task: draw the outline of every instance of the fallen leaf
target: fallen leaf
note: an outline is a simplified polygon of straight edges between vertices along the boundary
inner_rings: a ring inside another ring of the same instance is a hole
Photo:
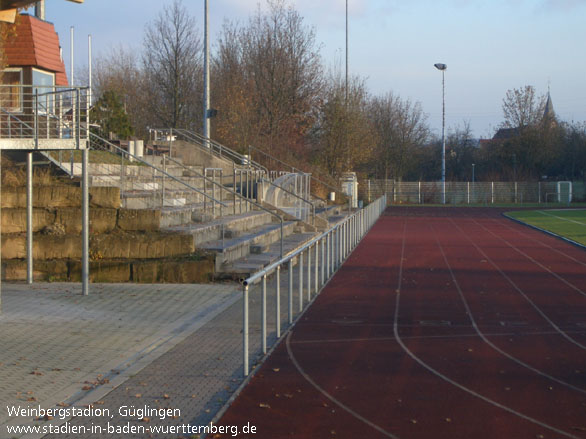
[[[94,387],[87,385],[85,386],[84,387],[83,385],[82,390],[87,391],[92,389]]]
[[[163,397],[163,399],[170,399],[170,396],[168,394],[164,394]]]
[[[148,423],[150,422],[150,418],[148,417],[143,417],[142,420],[142,422]]]
[[[136,394],[135,395],[136,398],[141,398],[142,396],[142,394],[140,393],[138,393]]]

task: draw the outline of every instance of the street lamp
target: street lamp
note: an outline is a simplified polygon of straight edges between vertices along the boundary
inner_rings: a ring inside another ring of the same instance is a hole
[[[446,143],[445,134],[445,72],[447,65],[442,63],[437,63],[433,65],[439,70],[442,71],[442,204],[446,204],[446,198],[445,175],[445,147]]]

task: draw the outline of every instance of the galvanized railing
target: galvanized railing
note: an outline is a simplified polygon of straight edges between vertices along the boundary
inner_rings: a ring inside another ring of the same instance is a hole
[[[267,168],[245,156],[213,140],[205,137],[199,134],[185,129],[175,128],[170,128],[166,129],[150,129],[150,132],[156,136],[162,135],[165,140],[172,142],[176,137],[196,145],[209,153],[220,157],[224,157],[229,159],[240,166],[251,168],[260,171],[268,172]]]
[[[83,128],[87,126],[89,119],[88,89],[84,87],[67,87],[32,85],[0,85],[0,138],[10,140],[13,149],[41,149],[46,145],[56,149],[74,146],[79,149],[81,141],[88,140]],[[62,145],[57,141],[67,141]]]
[[[310,201],[297,194],[294,192],[267,179],[262,179],[261,182],[265,183],[279,191],[283,191],[286,195],[303,204],[307,205],[307,207],[298,206],[299,203],[291,203],[295,205],[285,205],[283,197],[279,197],[276,193],[272,200],[265,200],[270,204],[302,221],[309,223],[309,218],[311,213],[311,224],[315,226],[315,205]]]
[[[294,173],[305,173],[301,170],[260,149],[256,147],[249,145],[249,154],[252,158],[252,152],[259,153],[267,159],[274,162],[279,164],[289,169],[289,172]],[[329,189],[334,192],[341,192],[340,188],[326,182],[312,174],[310,174],[312,180]],[[327,204],[327,200],[325,200]]]
[[[261,270],[243,281],[243,375],[248,376],[250,371],[249,334],[250,330],[249,313],[249,290],[252,285],[262,282],[260,328],[261,326],[261,347],[262,355],[266,355],[268,351],[267,339],[268,335],[267,314],[267,278],[275,273],[275,332],[277,341],[282,336],[280,293],[281,285],[281,270],[286,267],[288,272],[287,293],[287,330],[293,325],[295,312],[294,301],[294,275],[293,266],[297,265],[298,284],[297,285],[298,317],[311,302],[340,266],[376,221],[385,209],[387,201],[386,196],[383,196],[366,207],[347,217],[342,221],[285,257]],[[307,271],[304,276],[304,258],[307,262]],[[312,267],[312,253],[315,259]]]
[[[220,206],[220,215],[224,214],[221,209],[228,207],[226,203],[206,193],[201,189],[170,173],[164,164],[161,169],[140,157],[136,156],[93,133],[90,133],[90,149],[103,151],[112,156],[120,164],[113,164],[95,163],[95,169],[90,165],[90,174],[94,173],[93,184],[99,184],[100,175],[106,181],[102,182],[107,184],[110,177],[119,177],[119,183],[127,208],[132,196],[139,199],[138,203],[134,207],[154,208],[163,207],[177,207],[193,205],[199,203],[212,202],[214,211],[216,204]],[[172,201],[178,199],[170,197],[175,193],[180,193],[180,201],[176,203]],[[140,200],[142,195],[145,200]]]
[[[280,257],[283,257],[284,239],[284,233],[283,229],[284,225],[283,217],[274,212],[255,201],[251,199],[249,189],[247,183],[247,196],[243,195],[242,191],[243,187],[242,173],[247,173],[247,175],[253,174],[258,176],[259,171],[245,170],[238,170],[241,172],[240,187],[240,194],[236,190],[236,169],[233,176],[234,190],[224,186],[223,182],[219,183],[213,179],[209,179],[195,170],[186,166],[172,157],[167,157],[167,160],[173,163],[184,171],[184,175],[194,175],[203,178],[212,185],[212,187],[218,190],[220,194],[220,198],[226,198],[221,194],[226,194],[233,198],[233,214],[237,213],[236,209],[237,199],[240,203],[240,213],[242,213],[242,202],[246,206],[244,211],[247,212],[253,207],[268,213],[279,221],[280,225]],[[252,179],[247,177],[246,182],[252,181]],[[264,170],[260,172],[264,175]]]

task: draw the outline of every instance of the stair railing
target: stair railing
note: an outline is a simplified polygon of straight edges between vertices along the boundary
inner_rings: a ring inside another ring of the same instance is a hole
[[[220,200],[222,197],[222,191],[223,191],[233,196],[234,200],[239,199],[248,205],[248,207],[253,206],[260,210],[264,211],[277,218],[280,224],[280,256],[283,257],[283,226],[284,224],[283,217],[263,206],[259,203],[219,183],[212,179],[207,178],[207,181],[220,189]],[[205,179],[206,177],[194,169],[187,167],[182,163],[171,157],[167,156],[166,159],[178,167],[183,169],[184,173],[192,174],[195,176],[200,177]],[[233,203],[234,214],[236,214],[236,202]]]
[[[150,132],[162,133],[171,143],[175,136],[180,137],[184,140],[197,146],[205,151],[217,156],[227,158],[239,165],[243,167],[248,167],[258,171],[264,171],[268,174],[268,169],[259,163],[252,160],[248,157],[237,152],[211,139],[186,129],[174,128],[167,129],[150,129]]]

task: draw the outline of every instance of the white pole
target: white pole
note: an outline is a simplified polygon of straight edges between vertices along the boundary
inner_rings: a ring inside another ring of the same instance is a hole
[[[209,15],[208,0],[205,0],[204,23],[204,121],[203,132],[204,138],[208,139],[210,136],[210,121],[209,117],[210,101],[210,74],[209,51]]]
[[[348,8],[348,0],[346,0],[346,45],[345,68],[345,93],[346,107],[348,104],[348,89],[349,55],[349,47],[348,43],[349,39],[348,33],[349,35],[349,31]]]
[[[88,82],[89,88],[88,93],[88,97],[89,105],[91,108],[93,98],[92,77],[92,38],[91,34],[89,35],[88,36],[88,63],[89,69],[88,77],[89,75]]]
[[[445,156],[446,143],[445,134],[445,70],[442,70],[442,204],[446,204],[446,190],[445,175],[446,171]]]
[[[74,28],[75,27],[71,26],[70,31],[70,86],[74,86]]]
[[[26,243],[27,249],[27,284],[33,284],[33,152],[27,152],[26,159],[26,194],[27,192],[26,201],[27,206],[26,211],[27,235]]]

